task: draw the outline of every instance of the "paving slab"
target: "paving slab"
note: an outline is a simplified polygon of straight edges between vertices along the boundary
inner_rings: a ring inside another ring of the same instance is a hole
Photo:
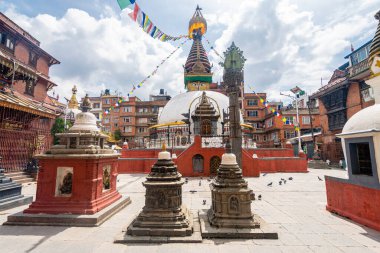
[[[139,212],[144,205],[145,188],[141,185],[145,178],[146,174],[124,174],[118,176],[118,189],[124,195],[130,196],[132,202],[98,227],[26,226],[0,226],[0,252],[12,253],[37,252],[66,252],[75,253],[98,252],[130,252],[134,253],[181,252],[190,252],[221,253],[233,248],[244,253],[248,247],[249,252],[256,253],[268,252],[272,253],[281,252],[353,252],[357,253],[380,252],[380,232],[366,227],[354,222],[326,211],[326,198],[325,181],[318,181],[318,176],[322,178],[326,175],[346,178],[346,171],[338,170],[316,170],[310,169],[308,173],[275,173],[255,178],[245,178],[256,195],[261,194],[262,200],[255,200],[252,204],[253,212],[263,218],[278,234],[279,240],[251,239],[203,239],[201,243],[138,243],[117,244],[113,243],[115,237],[122,232],[124,226],[130,223]],[[199,209],[207,209],[211,206],[209,183],[205,177],[199,187],[200,178],[189,178],[189,182],[183,185],[183,202],[195,215]],[[6,221],[8,216],[26,209],[27,205],[0,211],[0,224]],[[36,189],[36,184],[23,185],[22,192],[25,196],[34,196]],[[294,177],[284,185],[278,185],[279,179]],[[273,181],[272,188],[266,185]],[[192,194],[190,190],[198,191]],[[206,205],[202,204],[206,199]]]

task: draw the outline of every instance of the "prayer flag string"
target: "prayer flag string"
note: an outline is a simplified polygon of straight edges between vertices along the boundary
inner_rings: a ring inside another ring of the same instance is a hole
[[[186,38],[189,36],[185,35],[175,36],[171,36],[163,32],[156,26],[154,24],[147,14],[143,11],[141,9],[138,4],[129,0],[118,0],[119,5],[120,5],[121,9],[124,9],[121,7],[126,5],[124,4],[120,4],[121,1],[122,2],[126,2],[130,1],[130,3],[131,4],[125,3],[129,5],[134,3],[134,7],[133,11],[128,14],[132,20],[136,22],[143,30],[153,38],[162,41],[176,41],[180,39],[186,37]]]
[[[159,63],[153,71],[140,82],[136,85],[134,84],[132,85],[132,89],[127,93],[127,97],[129,97],[133,94],[136,89],[141,88],[144,83],[149,79],[155,75],[160,67],[174,54],[190,39],[188,38],[187,38],[182,42],[165,58]],[[111,106],[110,108],[111,109],[105,110],[104,115],[106,115],[116,108],[119,107],[122,102],[126,101],[126,98],[122,96],[121,96],[116,103]]]

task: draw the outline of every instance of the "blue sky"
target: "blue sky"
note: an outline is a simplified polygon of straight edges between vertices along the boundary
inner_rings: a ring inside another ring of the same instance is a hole
[[[203,13],[208,23],[208,31],[206,36],[221,54],[233,41],[244,51],[247,61],[245,69],[245,82],[257,91],[266,92],[272,100],[281,98],[278,92],[287,90],[296,84],[302,86],[307,92],[312,92],[320,87],[320,78],[327,79],[331,76],[333,70],[345,62],[344,56],[349,53],[351,42],[356,48],[371,39],[375,31],[377,24],[373,16],[380,6],[380,0],[272,0],[237,0],[233,2],[224,0],[205,0],[201,1],[185,0],[180,1],[170,0],[155,1],[139,0],[138,3],[160,29],[171,35],[186,34],[189,21],[198,3],[203,9]],[[134,84],[138,83],[147,75],[177,46],[179,42],[166,43],[152,39],[146,34],[127,16],[128,10],[121,12],[115,0],[32,0],[0,0],[0,10],[42,42],[40,46],[63,63],[51,68],[51,78],[60,85],[54,91],[68,98],[72,85],[77,84],[80,97],[85,94],[98,95],[102,89],[109,88],[126,94]],[[150,93],[156,93],[161,88],[167,89],[169,94],[174,95],[184,91],[182,66],[185,62],[191,43],[188,43],[180,50],[140,89],[136,90],[136,95],[143,99],[147,99]],[[222,72],[217,64],[220,60],[204,40],[204,45],[214,66],[214,81],[220,81]]]

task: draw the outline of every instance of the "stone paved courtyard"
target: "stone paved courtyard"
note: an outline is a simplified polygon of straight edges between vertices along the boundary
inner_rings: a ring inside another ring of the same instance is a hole
[[[258,178],[248,178],[249,185],[257,195],[262,195],[262,201],[257,200],[253,202],[253,210],[274,227],[279,234],[279,240],[205,240],[198,244],[138,244],[130,245],[114,244],[113,239],[138,213],[144,204],[144,189],[141,183],[146,175],[137,174],[133,175],[119,175],[118,187],[120,192],[131,197],[132,203],[99,227],[91,228],[68,227],[14,226],[0,226],[0,253],[23,252],[85,253],[90,252],[136,252],[140,253],[173,252],[236,252],[243,253],[250,252],[254,253],[265,252],[346,252],[364,253],[369,252],[380,252],[380,233],[325,211],[326,198],[324,181],[319,181],[318,176],[324,180],[323,174],[342,177],[346,175],[346,171],[330,170],[311,170],[306,174],[265,174]],[[189,183],[184,185],[183,194],[183,202],[194,211],[208,208],[210,204],[210,196],[209,183],[206,178],[201,180],[201,186],[199,186],[199,178],[190,178]],[[0,222],[3,223],[6,219],[7,215],[23,210],[26,206],[0,212]],[[23,190],[25,195],[33,195],[37,186],[33,183],[25,186]],[[286,185],[278,185],[281,178],[287,179]],[[266,185],[273,181],[272,187]],[[190,190],[198,191],[192,194]],[[206,199],[206,205],[201,204]],[[293,176],[293,180],[287,180]]]

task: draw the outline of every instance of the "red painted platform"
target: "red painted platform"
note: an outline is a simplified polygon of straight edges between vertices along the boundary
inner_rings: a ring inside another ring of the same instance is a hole
[[[331,212],[341,215],[361,224],[380,231],[380,189],[370,188],[350,183],[348,180],[326,176],[325,176],[327,203],[326,209]]]
[[[117,156],[112,154],[102,155],[72,155],[64,157],[54,156],[55,157],[43,156],[39,157],[40,168],[38,178],[37,185],[36,200],[23,213],[67,214],[93,214],[98,212],[121,198],[121,196],[116,189],[116,179],[118,174],[117,169],[118,163]],[[72,188],[72,192],[70,196],[56,196],[56,180],[58,167],[73,167]],[[110,178],[110,189],[103,191],[103,166],[110,165],[111,169]]]
[[[259,177],[261,172],[271,173],[278,172],[307,172],[307,162],[306,157],[303,153],[298,157],[294,157],[291,145],[286,148],[252,149],[242,149],[242,167],[243,175],[249,177]],[[179,172],[186,177],[210,176],[210,162],[212,157],[217,156],[221,158],[225,151],[225,148],[203,148],[201,144],[201,136],[195,136],[193,144],[186,149],[168,149],[169,152],[177,154],[177,159],[174,160],[178,167]],[[149,173],[151,167],[157,160],[157,154],[162,150],[156,149],[130,149],[123,147],[119,161],[119,165],[118,169],[119,173]],[[192,158],[198,154],[202,155],[204,163],[203,165],[204,169],[202,173],[194,173],[192,166]],[[257,154],[258,158],[252,158],[252,154]]]

